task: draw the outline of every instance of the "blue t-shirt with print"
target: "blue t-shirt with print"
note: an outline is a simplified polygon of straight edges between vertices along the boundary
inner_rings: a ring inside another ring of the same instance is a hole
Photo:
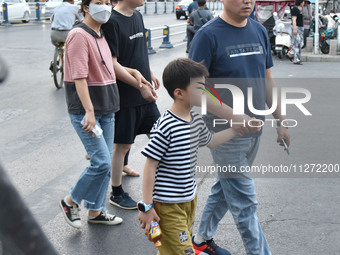
[[[255,117],[264,120],[264,116],[259,116],[252,113],[248,107],[248,88],[252,88],[253,107],[258,110],[265,110],[266,104],[266,85],[265,80],[266,74],[266,70],[272,67],[273,63],[270,44],[266,30],[260,23],[248,17],[247,23],[245,27],[236,27],[229,24],[219,17],[217,17],[206,24],[196,33],[190,47],[189,57],[198,62],[202,61],[207,68],[210,74],[209,78],[224,78],[223,81],[238,87],[242,90],[244,97],[244,107],[245,113],[252,117]],[[233,98],[231,92],[227,89],[216,89],[223,102],[233,108]],[[226,126],[217,127],[212,129],[215,131],[224,130]],[[261,132],[245,135],[247,136],[259,136]],[[208,119],[217,118],[208,113]]]

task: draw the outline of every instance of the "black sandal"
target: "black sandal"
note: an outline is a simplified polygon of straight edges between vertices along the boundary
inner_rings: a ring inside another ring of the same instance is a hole
[[[294,64],[299,65],[303,65],[303,62],[299,61],[297,62],[293,62]]]

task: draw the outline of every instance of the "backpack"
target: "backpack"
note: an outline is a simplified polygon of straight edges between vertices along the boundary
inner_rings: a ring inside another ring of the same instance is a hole
[[[202,17],[202,16],[199,11],[199,9],[196,11],[198,15],[200,18],[200,20],[202,24],[201,26],[198,26],[194,24],[194,28],[196,31],[200,28],[206,23],[209,21]]]

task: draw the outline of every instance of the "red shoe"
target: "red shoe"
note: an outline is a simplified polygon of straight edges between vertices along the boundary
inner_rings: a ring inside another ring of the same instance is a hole
[[[196,255],[231,255],[231,253],[227,250],[222,248],[215,244],[214,240],[212,239],[205,241],[207,242],[203,242],[200,244],[196,244],[194,241],[194,237],[192,241],[192,242],[195,252]]]

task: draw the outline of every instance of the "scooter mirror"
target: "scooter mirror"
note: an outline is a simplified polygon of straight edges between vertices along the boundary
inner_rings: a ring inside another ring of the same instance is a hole
[[[275,21],[279,19],[278,17],[278,13],[276,12],[274,12],[273,15],[273,17]]]

